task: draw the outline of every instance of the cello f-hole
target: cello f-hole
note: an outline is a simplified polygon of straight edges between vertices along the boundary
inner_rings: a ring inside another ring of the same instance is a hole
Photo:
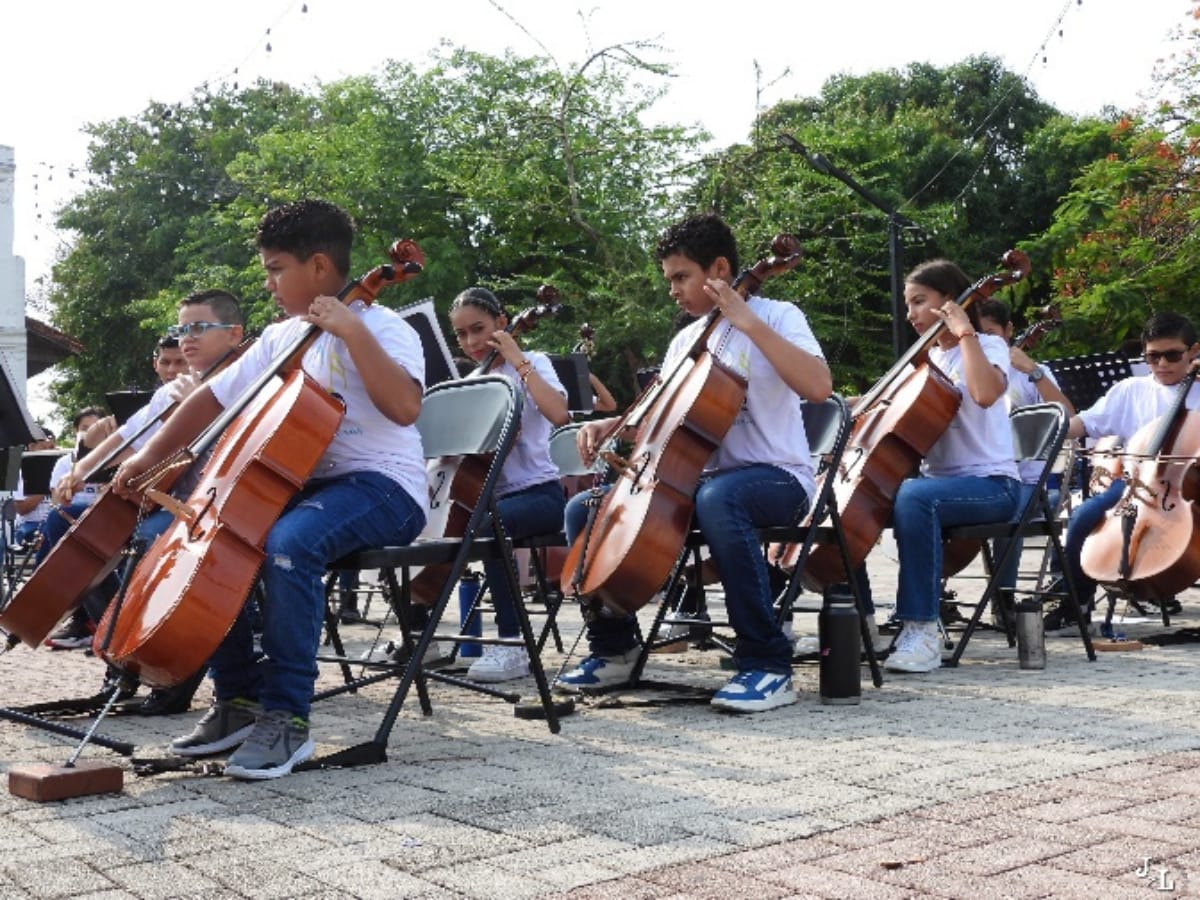
[[[191,540],[197,540],[200,535],[196,528],[197,524],[214,503],[216,499],[216,487],[211,487],[208,491],[208,497],[205,503],[196,513],[193,519],[189,522],[188,537]]]

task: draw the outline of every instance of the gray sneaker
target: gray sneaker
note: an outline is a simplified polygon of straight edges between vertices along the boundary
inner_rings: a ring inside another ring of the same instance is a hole
[[[190,733],[171,742],[169,748],[173,753],[184,756],[195,757],[217,754],[237,746],[251,733],[257,716],[261,714],[261,708],[251,701],[240,698],[230,701],[218,701],[214,703]]]
[[[294,766],[312,757],[316,746],[309,736],[309,728],[307,722],[285,711],[271,709],[260,716],[250,734],[225,764],[225,774],[236,778],[256,780],[277,778],[289,774]]]

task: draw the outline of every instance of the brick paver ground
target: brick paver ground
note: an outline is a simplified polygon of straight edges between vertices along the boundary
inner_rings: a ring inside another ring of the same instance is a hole
[[[820,706],[815,666],[797,667],[798,705],[764,715],[732,717],[681,695],[650,689],[582,705],[554,736],[540,722],[517,720],[505,702],[434,685],[434,716],[407,705],[393,731],[387,763],[374,767],[297,774],[274,782],[247,784],[191,772],[127,778],[124,793],[42,805],[0,795],[0,896],[117,898],[334,897],[1145,897],[1200,894],[1200,700],[1196,691],[1200,644],[1183,643],[1085,658],[1078,640],[1051,639],[1045,671],[1019,671],[1015,652],[994,632],[975,637],[960,667],[922,676],[890,676],[879,690],[865,683],[860,706]],[[0,697],[7,706],[89,693],[100,684],[100,663],[81,654],[18,649],[0,658]],[[370,737],[391,694],[383,685],[316,706],[313,731],[324,753]],[[0,721],[0,767],[65,760],[70,744],[43,731]],[[200,717],[199,701],[190,714],[155,718],[120,717],[103,723],[102,731],[155,753]],[[653,657],[647,678],[715,689],[725,680],[715,651]],[[894,585],[894,566],[878,552],[870,562],[878,597],[887,598]],[[1188,591],[1178,626],[1197,625],[1200,592]],[[372,632],[359,625],[346,630],[354,653],[366,647]],[[1163,633],[1161,622],[1126,624],[1130,636]],[[562,623],[569,639],[579,627],[570,611]],[[799,627],[812,629],[815,617],[805,612]]]

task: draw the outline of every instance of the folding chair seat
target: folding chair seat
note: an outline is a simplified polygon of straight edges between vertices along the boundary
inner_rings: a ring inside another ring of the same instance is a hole
[[[501,468],[515,440],[521,417],[523,396],[508,379],[494,375],[441,383],[427,390],[417,424],[427,459],[481,455],[489,460],[478,498],[459,537],[422,539],[410,545],[365,549],[336,561],[329,567],[332,572],[346,569],[379,570],[382,590],[399,618],[405,662],[355,663],[375,672],[319,694],[313,699],[323,699],[390,678],[400,679],[374,740],[345,752],[354,764],[385,760],[388,737],[408,693],[415,683],[423,714],[432,714],[426,685],[431,679],[518,703],[520,696],[446,673],[424,669],[421,662],[433,640],[518,645],[526,648],[549,729],[556,734],[560,727],[548,683],[537,653],[537,644],[518,586],[512,542],[505,534],[497,512],[495,487]],[[482,638],[458,633],[442,634],[437,631],[449,601],[468,563],[497,559],[505,561],[521,631],[520,639]],[[436,565],[447,566],[447,575],[429,612],[429,624],[419,635],[410,631],[411,570]],[[348,659],[322,657],[322,661],[340,662],[346,671]]]
[[[804,584],[806,563],[813,548],[820,544],[835,544],[839,549],[858,608],[863,646],[876,687],[882,685],[882,678],[867,625],[865,609],[851,573],[845,537],[833,490],[834,479],[828,473],[837,473],[849,436],[852,422],[848,406],[840,396],[834,395],[823,403],[803,405],[805,429],[817,476],[817,491],[807,515],[800,523],[757,529],[765,553],[775,553],[775,548],[790,547],[788,580],[777,601],[780,621],[786,621]],[[660,638],[659,633],[670,611],[673,623],[713,629],[711,643],[732,653],[732,644],[717,631],[728,623],[689,616],[679,606],[688,586],[685,579],[690,558],[693,578],[699,578],[704,540],[699,531],[692,528],[685,545],[685,550],[668,580],[664,595],[633,671],[631,682],[636,683],[652,650],[672,642],[671,638]],[[692,588],[700,586],[693,580]]]
[[[1048,551],[1062,555],[1063,523],[1050,499],[1046,483],[1058,462],[1066,436],[1069,420],[1063,407],[1056,403],[1045,403],[1016,408],[1010,416],[1015,455],[1018,462],[1039,460],[1043,466],[1036,484],[1025,486],[1023,504],[1010,522],[961,526],[943,529],[942,536],[945,541],[971,541],[979,543],[987,579],[982,595],[957,642],[951,659],[942,664],[950,667],[957,666],[971,636],[979,625],[984,611],[990,607],[999,609],[1005,623],[1010,647],[1015,645],[1015,634],[1000,594],[1003,566],[1017,549],[1016,538],[1043,538],[1051,545]],[[1065,598],[1080,623],[1080,633],[1088,658],[1094,661],[1095,652],[1079,609],[1078,592],[1068,572],[1064,572]],[[999,558],[994,558],[990,542],[999,538],[1005,542]]]

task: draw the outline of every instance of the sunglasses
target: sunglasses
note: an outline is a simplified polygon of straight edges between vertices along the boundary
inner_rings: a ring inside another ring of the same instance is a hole
[[[1174,349],[1166,351],[1155,351],[1151,350],[1145,351],[1144,356],[1146,362],[1152,366],[1162,361],[1173,364],[1181,361],[1184,357],[1186,351],[1181,349]]]
[[[198,321],[182,325],[172,325],[167,327],[167,336],[177,339],[185,337],[198,338],[212,328],[228,329],[234,327],[232,324],[227,324],[202,321]]]

